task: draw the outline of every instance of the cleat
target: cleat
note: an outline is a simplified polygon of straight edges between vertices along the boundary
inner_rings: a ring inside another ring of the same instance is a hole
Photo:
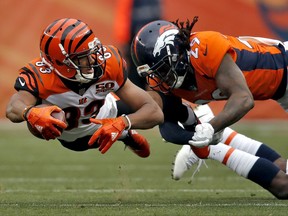
[[[193,178],[195,174],[195,173],[200,171],[200,168],[203,163],[207,166],[204,161],[204,160],[198,158],[192,150],[190,146],[191,145],[183,145],[181,149],[176,154],[174,162],[172,164],[172,179],[176,180],[180,180],[186,171],[188,171],[194,164],[198,164],[197,167],[193,173],[191,180],[191,182]]]
[[[140,157],[145,158],[149,156],[150,154],[150,146],[148,142],[145,137],[141,135],[134,130],[129,130],[127,136],[122,140],[127,147],[136,154]]]

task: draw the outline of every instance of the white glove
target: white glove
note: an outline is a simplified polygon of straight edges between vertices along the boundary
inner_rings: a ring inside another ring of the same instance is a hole
[[[192,136],[192,140],[189,140],[189,144],[190,144],[196,147],[203,147],[207,146],[213,141],[214,129],[211,124],[207,123],[201,123],[203,124],[198,124],[195,128],[195,132],[193,138]]]

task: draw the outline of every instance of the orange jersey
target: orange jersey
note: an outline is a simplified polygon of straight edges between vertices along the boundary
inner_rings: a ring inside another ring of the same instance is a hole
[[[97,81],[92,81],[88,83],[82,83],[70,81],[60,77],[42,62],[41,58],[36,58],[20,69],[19,73],[14,86],[16,90],[23,90],[28,91],[39,99],[39,103],[54,104],[58,106],[64,110],[66,114],[66,120],[68,123],[68,127],[59,138],[68,141],[73,141],[78,138],[88,135],[92,135],[96,130],[95,125],[90,123],[89,118],[98,114],[105,101],[105,97],[111,92],[115,92],[124,85],[127,78],[126,64],[116,48],[112,46],[104,46],[106,63],[105,71],[102,77]]]
[[[270,45],[266,45],[247,40],[242,40],[236,37],[228,36],[217,32],[209,31],[191,33],[190,42],[190,61],[194,69],[197,83],[198,91],[191,91],[180,89],[174,89],[172,92],[176,95],[194,103],[200,104],[204,104],[214,100],[223,100],[227,99],[220,91],[217,87],[215,79],[217,71],[225,54],[230,54],[235,62],[243,73],[249,88],[255,100],[277,99],[283,96],[287,83],[287,72],[285,58],[287,59],[284,48],[282,51],[280,47]]]

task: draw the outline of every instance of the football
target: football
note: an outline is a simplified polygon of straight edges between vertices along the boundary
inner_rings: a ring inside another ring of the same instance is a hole
[[[38,138],[43,139],[44,139],[41,134],[36,128],[32,127],[28,121],[27,120],[27,125],[28,129],[32,135],[33,135]],[[59,112],[55,112],[55,111],[51,113],[51,116],[64,122],[66,122],[65,116],[65,112],[62,110]],[[37,105],[36,107],[40,107],[49,106],[48,104],[39,104],[41,105]],[[62,133],[63,129],[59,128],[58,128]]]

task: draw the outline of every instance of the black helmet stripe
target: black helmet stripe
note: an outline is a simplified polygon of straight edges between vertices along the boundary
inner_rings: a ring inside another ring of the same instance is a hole
[[[64,48],[64,43],[67,36],[73,29],[81,23],[78,19],[77,22],[72,24],[72,25],[69,26],[65,28],[65,29],[62,34],[61,39],[61,43],[63,46]]]
[[[58,22],[53,22],[46,31],[47,32],[51,31],[50,30],[50,28],[51,28]],[[45,35],[46,34],[43,34],[40,40],[40,44],[42,44],[42,41]]]
[[[59,19],[55,21],[48,26],[46,32],[49,32],[52,27],[59,21]],[[40,39],[40,44],[41,44],[43,39],[45,35],[46,34],[43,34],[41,40]]]
[[[59,27],[59,28],[55,30],[55,32],[51,34],[53,36],[49,38],[45,45],[45,52],[49,59],[50,60],[51,60],[50,55],[48,53],[49,48],[51,41],[56,34],[69,19],[67,18]],[[50,30],[53,26],[59,22],[59,20],[56,20],[55,22],[51,24],[48,28]]]
[[[92,30],[90,30],[84,35],[86,36],[82,37],[78,44],[76,46],[74,52],[76,51],[79,46],[81,46],[81,44],[85,42],[88,37],[93,34]]]
[[[85,25],[81,28],[72,36],[70,41],[69,42],[68,49],[68,53],[72,53],[71,50],[72,44],[74,40],[74,39],[78,34],[80,32],[85,28],[87,28],[87,25]]]

